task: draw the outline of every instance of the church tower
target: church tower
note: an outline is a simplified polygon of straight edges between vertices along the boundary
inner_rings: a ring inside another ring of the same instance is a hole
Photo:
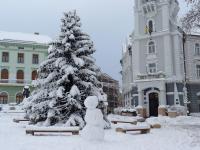
[[[184,66],[182,44],[182,34],[178,31],[177,20],[177,15],[179,11],[179,4],[177,0],[135,0],[134,13],[134,32],[130,35],[130,39],[131,43],[127,46],[129,49],[123,51],[123,57],[128,52],[130,53],[130,46],[131,46],[131,60],[132,75],[131,73],[132,81],[128,93],[123,93],[124,99],[132,102],[124,102],[129,105],[131,104],[137,106],[144,115],[149,116],[157,116],[159,112],[162,113],[159,109],[161,109],[167,105],[174,105],[176,102],[183,103],[183,96],[178,94],[183,91],[184,70]],[[126,63],[127,57],[122,58],[122,75],[127,73],[123,67]],[[130,95],[130,97],[126,95]]]

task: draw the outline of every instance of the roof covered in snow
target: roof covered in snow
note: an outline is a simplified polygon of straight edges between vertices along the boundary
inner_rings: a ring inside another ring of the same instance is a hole
[[[49,36],[37,34],[32,33],[34,34],[26,33],[14,32],[10,32],[0,31],[0,41],[8,41],[6,42],[18,41],[19,44],[20,40],[22,42],[35,43],[42,44],[46,44],[50,43],[52,39]]]
[[[200,36],[200,28],[193,28],[190,33],[192,35],[196,35]]]

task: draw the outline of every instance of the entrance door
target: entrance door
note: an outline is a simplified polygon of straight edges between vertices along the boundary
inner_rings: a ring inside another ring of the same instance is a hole
[[[158,116],[158,110],[159,102],[158,93],[150,93],[149,96],[149,115],[152,116]]]

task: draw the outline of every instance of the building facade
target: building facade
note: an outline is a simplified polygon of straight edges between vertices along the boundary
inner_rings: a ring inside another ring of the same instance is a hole
[[[102,84],[103,90],[107,95],[107,100],[108,104],[107,109],[108,113],[113,113],[115,107],[116,109],[120,104],[120,98],[119,83],[118,81],[112,78],[108,75],[104,73],[103,73],[99,76],[99,80]]]
[[[200,112],[200,97],[197,95],[200,90],[200,65],[199,67],[200,59],[199,48],[200,41],[200,37],[198,34],[194,34],[183,36],[183,32],[177,25],[177,15],[179,11],[179,4],[177,0],[135,0],[134,15],[135,30],[127,39],[127,41],[123,47],[122,58],[121,62],[122,66],[122,90],[124,102],[124,106],[130,107],[131,106],[137,106],[143,110],[146,114],[146,116],[157,116],[160,108],[162,108],[168,105],[187,105],[190,100],[189,109],[192,112]]]
[[[19,103],[23,100],[23,96],[22,94],[23,88],[25,85],[30,86],[30,89],[32,89],[31,84],[32,80],[36,79],[37,74],[37,70],[41,62],[46,59],[48,53],[47,48],[48,50],[48,44],[51,40],[50,38],[46,36],[40,35],[38,33],[32,34],[18,33],[4,32],[0,32],[0,104],[15,103]]]

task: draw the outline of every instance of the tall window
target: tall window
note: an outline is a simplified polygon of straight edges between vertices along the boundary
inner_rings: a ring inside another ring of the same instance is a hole
[[[155,52],[155,43],[152,41],[150,41],[148,45],[149,54],[154,54]]]
[[[23,70],[18,70],[17,73],[17,83],[23,83],[24,81],[24,74]]]
[[[8,102],[8,94],[5,92],[1,92],[0,95],[0,104],[7,104]]]
[[[33,71],[32,72],[32,80],[35,80],[37,77],[37,71],[35,70]]]
[[[7,52],[3,52],[2,55],[2,62],[9,62],[9,53]]]
[[[195,46],[195,55],[200,55],[200,44],[198,43],[196,43]]]
[[[24,54],[22,53],[18,53],[18,63],[24,63]]]
[[[32,57],[32,64],[38,64],[39,62],[39,58],[38,54],[33,54]]]
[[[151,19],[148,23],[149,31],[150,35],[153,31],[153,21]]]
[[[18,104],[22,102],[23,100],[23,94],[20,92],[16,94],[16,103]]]
[[[197,78],[200,78],[200,65],[196,65],[196,72]]]
[[[1,82],[6,82],[4,83],[8,82],[9,74],[8,70],[6,69],[2,69],[1,72]]]
[[[157,71],[156,67],[156,63],[151,63],[148,65],[149,73],[156,73]]]

